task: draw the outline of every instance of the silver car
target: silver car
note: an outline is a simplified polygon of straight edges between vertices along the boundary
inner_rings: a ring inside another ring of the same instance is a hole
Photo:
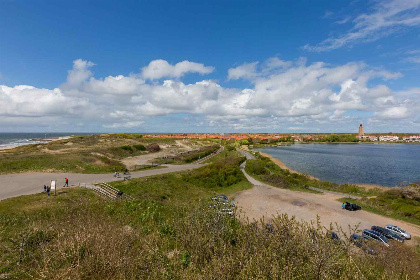
[[[397,226],[388,224],[388,225],[385,226],[385,228],[391,230],[391,231],[396,233],[402,236],[407,239],[411,239],[411,235],[403,229]]]

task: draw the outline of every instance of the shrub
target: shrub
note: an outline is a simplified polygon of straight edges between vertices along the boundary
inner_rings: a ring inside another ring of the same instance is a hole
[[[145,146],[141,144],[136,144],[138,145],[133,145],[133,147],[137,150],[141,151],[145,151],[146,149],[146,147]]]
[[[222,187],[227,187],[234,184],[238,183],[245,179],[244,176],[240,170],[239,165],[243,162],[244,158],[239,158],[229,157],[222,160],[219,160],[210,165],[208,165],[188,173],[184,174],[183,179],[188,182],[199,184],[209,188]]]
[[[160,146],[156,143],[151,143],[153,144],[149,144],[147,147],[147,151],[152,152],[159,152],[161,150]]]
[[[120,148],[127,151],[132,151],[132,147],[129,145],[123,145],[125,146],[121,146]]]

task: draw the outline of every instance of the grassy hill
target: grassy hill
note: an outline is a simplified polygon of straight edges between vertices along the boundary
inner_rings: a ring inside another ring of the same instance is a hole
[[[227,195],[251,187],[238,168],[243,159],[226,152],[222,159],[196,170],[114,183],[114,186],[136,198],[128,201],[106,201],[90,190],[77,188],[60,191],[57,196],[46,197],[45,193],[0,201],[0,279],[225,279],[390,279],[419,279],[419,256],[410,248],[395,243],[392,250],[381,250],[377,256],[368,255],[352,246],[345,240],[342,245],[333,242],[322,227],[299,223],[285,216],[279,217],[272,222],[273,230],[266,231],[264,220],[254,224],[242,219],[220,214],[218,210],[210,207],[212,195],[223,193]]]
[[[172,139],[158,138],[145,138],[141,135],[137,134],[103,134],[101,135],[89,135],[75,136],[69,139],[65,139],[44,144],[22,146],[12,149],[0,152],[0,174],[22,172],[63,172],[86,173],[111,173],[117,170],[125,170],[126,166],[120,161],[125,158],[157,152],[150,147],[158,145],[176,150],[181,147],[176,146],[176,140]],[[205,155],[210,150],[215,150],[214,143],[203,141],[194,145],[200,147],[199,151],[190,156],[192,161],[194,160],[193,156],[199,157]],[[187,162],[189,157],[185,156],[181,158]]]

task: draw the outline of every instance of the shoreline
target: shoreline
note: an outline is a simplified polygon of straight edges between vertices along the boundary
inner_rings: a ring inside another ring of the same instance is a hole
[[[72,136],[57,136],[59,137],[41,138],[31,139],[28,141],[34,141],[33,143],[29,143],[25,144],[10,146],[0,147],[0,153],[3,152],[20,147],[24,146],[33,145],[47,144],[48,143],[57,141],[62,140],[64,140],[72,138]]]
[[[322,181],[321,179],[305,173],[299,172],[287,166],[284,162],[279,159],[274,157],[269,154],[259,151],[258,152],[263,156],[267,157],[281,168],[287,170],[292,173],[295,173],[307,176],[311,179],[313,180]],[[384,190],[388,190],[392,187],[388,187],[376,184],[360,183],[350,183],[348,184],[355,185],[368,189],[379,188]]]

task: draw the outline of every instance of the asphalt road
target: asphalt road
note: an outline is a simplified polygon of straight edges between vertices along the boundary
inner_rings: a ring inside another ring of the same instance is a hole
[[[247,161],[249,159],[255,159],[255,157],[250,153],[244,150],[237,148],[236,149],[241,155],[246,157]]]
[[[68,177],[70,186],[77,186],[81,183],[92,184],[103,182],[110,182],[123,180],[123,175],[119,178],[114,178],[113,174],[89,174],[67,173],[20,173],[16,174],[10,174],[0,175],[0,200],[16,196],[33,194],[38,193],[43,191],[43,185],[50,185],[50,180],[56,180],[59,189],[64,185],[64,179]],[[169,173],[198,168],[204,166],[201,164],[197,164],[178,165],[164,165],[166,168],[148,170],[143,171],[131,172],[131,178],[137,178]]]

